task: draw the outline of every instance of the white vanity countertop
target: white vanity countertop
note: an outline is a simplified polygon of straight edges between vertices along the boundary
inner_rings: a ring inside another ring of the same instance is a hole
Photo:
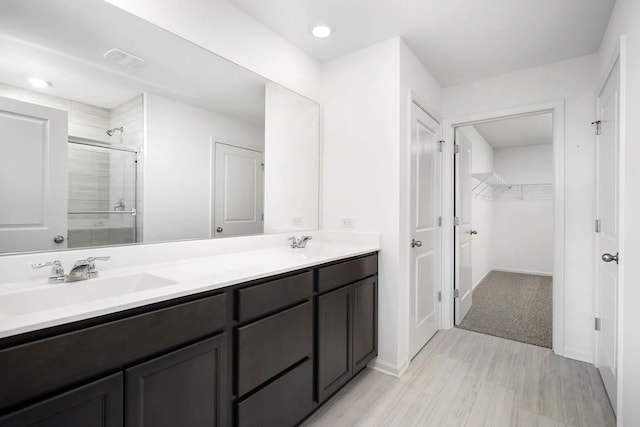
[[[303,249],[293,249],[286,247],[279,247],[155,264],[151,264],[115,269],[101,272],[99,278],[76,282],[51,285],[33,281],[0,285],[0,338],[99,316],[193,294],[217,289],[254,280],[310,267],[338,260],[373,252],[380,249],[378,244],[361,242],[349,243],[332,243],[312,241]],[[82,287],[98,285],[101,279],[114,278],[144,273],[177,282],[177,283],[146,290],[73,304],[20,314],[12,314],[2,310],[2,298],[8,301],[12,294],[15,297],[26,290],[51,289],[51,287]]]

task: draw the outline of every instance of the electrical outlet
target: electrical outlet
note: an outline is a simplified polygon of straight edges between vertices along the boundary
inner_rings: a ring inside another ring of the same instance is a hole
[[[299,226],[303,224],[303,218],[299,216],[297,216],[292,218],[292,225],[295,226]]]
[[[342,217],[342,227],[347,228],[354,228],[355,226],[355,218],[351,217]]]

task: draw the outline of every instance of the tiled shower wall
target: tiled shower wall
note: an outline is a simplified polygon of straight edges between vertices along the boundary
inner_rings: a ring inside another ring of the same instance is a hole
[[[142,94],[112,109],[110,119],[110,128],[123,127],[124,133],[115,133],[111,138],[111,143],[115,144],[119,143],[124,146],[138,148],[138,158],[136,182],[137,197],[136,210],[137,208],[136,233],[138,242],[143,242],[143,219],[144,215],[143,208],[143,197],[142,184],[143,173],[142,152],[144,144],[144,98]],[[128,210],[132,205],[127,205],[124,209]]]
[[[96,213],[100,211],[129,211],[135,204],[135,153],[71,144],[69,148],[69,199],[68,246],[73,248],[82,247],[134,243],[136,239],[134,226],[136,217],[126,213]],[[125,203],[123,208],[116,207],[122,199]],[[97,212],[90,214],[79,214],[73,212]]]

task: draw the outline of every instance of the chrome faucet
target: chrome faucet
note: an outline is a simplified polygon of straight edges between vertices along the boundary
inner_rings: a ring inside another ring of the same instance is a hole
[[[52,266],[48,279],[48,283],[60,283],[64,282],[66,278],[64,268],[59,260],[54,261],[31,264],[32,268],[37,269],[42,268],[48,266]]]
[[[313,239],[312,238],[311,236],[305,236],[303,235],[298,239],[294,236],[287,239],[291,242],[291,248],[305,248],[308,241]]]
[[[108,256],[103,257],[90,257],[84,260],[76,261],[73,267],[66,278],[66,282],[71,282],[85,280],[99,276],[98,275],[98,271],[96,270],[95,261],[99,260],[102,261],[107,261],[111,258]]]
[[[68,275],[65,275],[64,268],[59,260],[31,264],[32,268],[37,269],[48,266],[52,266],[48,279],[48,283],[54,283],[71,282],[85,280],[95,277],[99,274],[95,266],[95,260],[107,261],[111,258],[107,256],[105,257],[90,257],[84,260],[80,260],[76,262]]]

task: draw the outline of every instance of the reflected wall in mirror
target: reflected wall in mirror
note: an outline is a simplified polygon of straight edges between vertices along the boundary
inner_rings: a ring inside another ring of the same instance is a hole
[[[250,234],[318,229],[319,111],[318,104],[101,0],[63,0],[6,0],[0,3],[0,168],[0,253],[31,251],[236,236]]]

